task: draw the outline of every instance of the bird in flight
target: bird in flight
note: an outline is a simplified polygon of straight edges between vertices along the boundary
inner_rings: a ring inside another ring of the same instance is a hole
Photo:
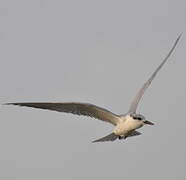
[[[125,139],[128,137],[137,136],[141,134],[141,133],[136,130],[140,128],[145,125],[153,125],[155,124],[147,120],[146,119],[143,115],[136,113],[137,108],[140,101],[145,91],[150,85],[152,81],[155,77],[156,75],[169,58],[176,46],[181,36],[182,35],[179,35],[170,51],[162,62],[151,76],[143,85],[134,98],[127,113],[124,115],[118,115],[111,112],[105,109],[92,104],[75,102],[54,103],[48,102],[30,102],[12,103],[8,103],[5,105],[12,105],[25,106],[35,108],[44,109],[61,112],[70,113],[78,115],[82,115],[87,116],[101,120],[110,123],[115,126],[115,127],[112,132],[108,135],[92,142],[95,142],[113,141],[117,139]]]

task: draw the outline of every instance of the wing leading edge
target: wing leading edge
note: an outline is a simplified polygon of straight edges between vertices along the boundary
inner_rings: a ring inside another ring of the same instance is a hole
[[[96,106],[92,104],[84,103],[76,103],[72,102],[60,103],[54,103],[32,102],[27,102],[23,103],[8,103],[5,105],[14,105],[30,107],[35,108],[51,110],[61,112],[70,113],[78,115],[82,115],[92,117],[103,121],[108,122],[114,125],[116,125],[118,121],[119,117],[119,116],[103,108]]]
[[[139,103],[145,91],[150,85],[152,81],[155,77],[159,71],[166,62],[174,50],[182,34],[180,34],[176,40],[173,46],[165,58],[155,71],[151,76],[144,84],[140,90],[138,92],[134,98],[131,104],[128,112],[131,113],[135,113]]]

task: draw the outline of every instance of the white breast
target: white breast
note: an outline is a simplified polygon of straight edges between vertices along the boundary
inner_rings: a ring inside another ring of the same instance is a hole
[[[143,126],[143,122],[139,120],[134,120],[131,116],[127,115],[125,118],[125,121],[118,123],[118,124],[114,130],[113,132],[117,135],[124,135],[131,131],[139,128]]]

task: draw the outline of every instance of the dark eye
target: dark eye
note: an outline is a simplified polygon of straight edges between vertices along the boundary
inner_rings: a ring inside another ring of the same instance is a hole
[[[139,120],[142,120],[142,118],[140,117],[136,118]]]

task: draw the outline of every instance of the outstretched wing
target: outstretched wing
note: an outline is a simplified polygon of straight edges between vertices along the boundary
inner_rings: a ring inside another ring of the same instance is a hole
[[[108,122],[114,125],[116,125],[119,120],[119,116],[105,109],[91,104],[83,103],[73,103],[75,102],[69,103],[70,102],[62,103],[46,103],[36,102],[38,103],[33,102],[29,103],[25,102],[26,103],[9,103],[5,105],[14,105],[31,107],[36,108],[51,110],[55,111],[62,112],[70,113],[78,115],[83,115],[96,118],[97,119]]]
[[[139,102],[143,95],[146,89],[148,88],[152,81],[155,77],[158,72],[166,62],[172,53],[176,46],[181,36],[180,34],[179,36],[175,42],[172,48],[169,52],[168,54],[163,61],[158,67],[152,75],[148,80],[142,87],[138,92],[132,102],[130,106],[129,113],[135,113],[138,106]]]

